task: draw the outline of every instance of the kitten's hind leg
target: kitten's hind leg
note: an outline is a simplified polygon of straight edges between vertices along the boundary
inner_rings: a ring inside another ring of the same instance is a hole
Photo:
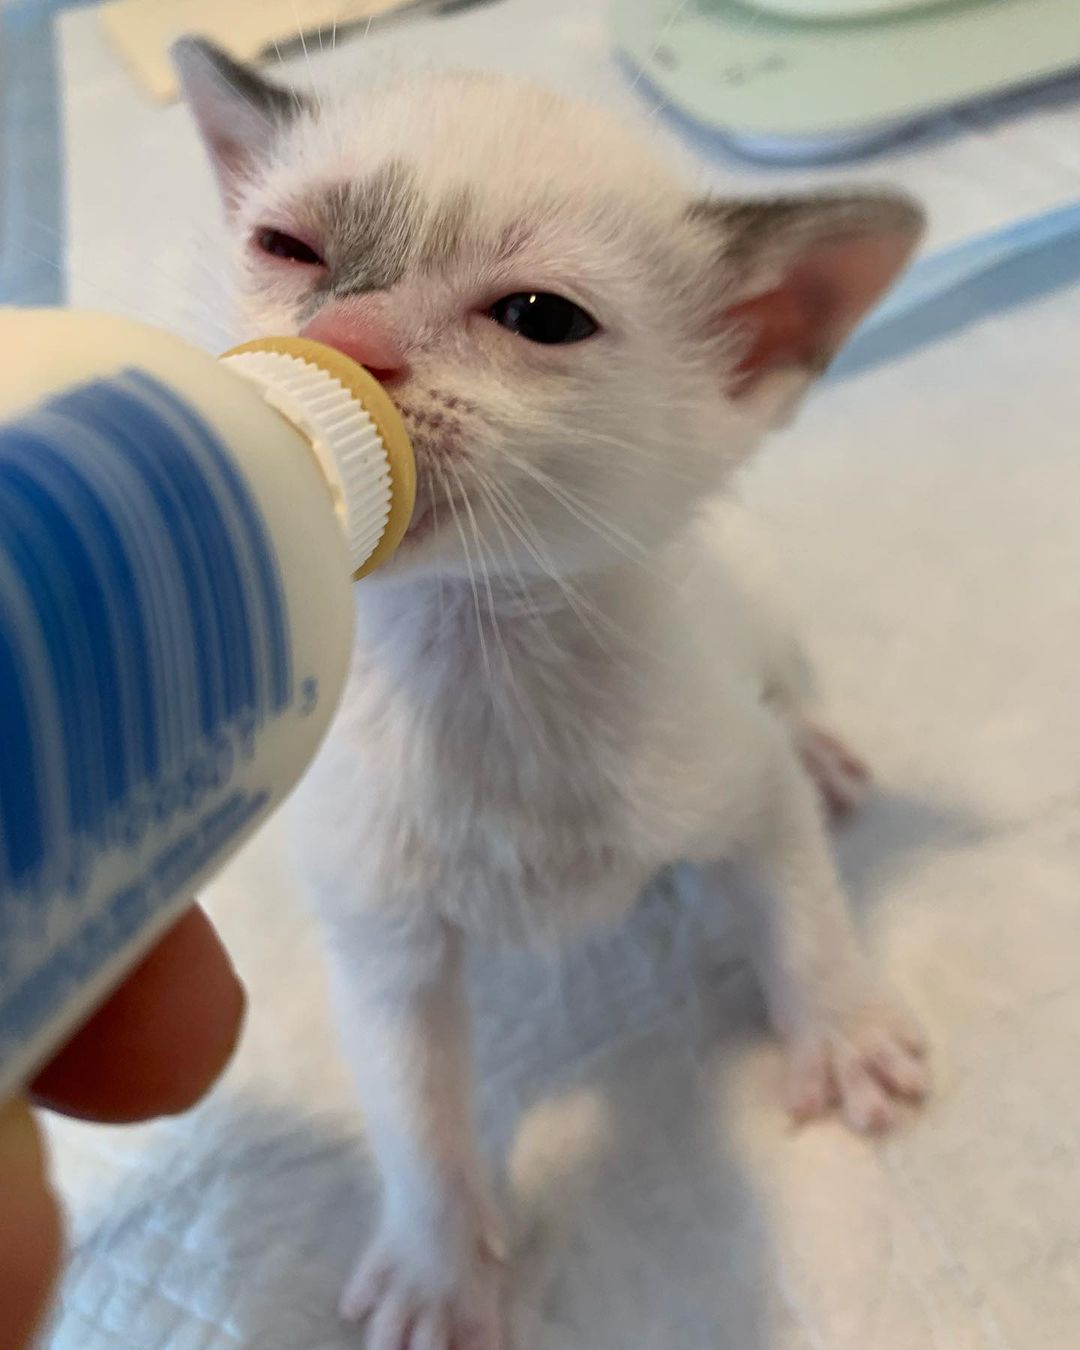
[[[781,578],[776,575],[773,558],[745,512],[726,505],[713,513],[717,540],[722,542],[721,569],[713,579],[712,590],[730,598],[724,612],[723,631],[733,647],[743,653],[753,680],[760,682],[763,703],[787,728],[799,758],[830,817],[837,818],[850,814],[865,797],[871,778],[868,766],[835,735],[822,727],[813,716],[815,688],[813,669],[804,652]]]
[[[804,1120],[837,1106],[852,1129],[879,1131],[896,1122],[899,1102],[921,1100],[930,1086],[921,1033],[901,1005],[884,988],[859,946],[811,787],[798,762],[788,730],[761,708],[746,716],[741,730],[748,735],[756,728],[761,777],[747,784],[746,832],[736,853],[744,874],[732,885],[731,868],[703,869],[735,903],[750,940],[751,955],[763,985],[771,1020],[785,1044],[787,1064],[786,1101],[793,1118]]]
[[[848,816],[860,806],[870,787],[871,777],[869,767],[836,736],[800,715],[791,725],[791,731],[801,763],[817,789],[820,798],[829,815],[836,819]]]
[[[766,687],[765,702],[788,730],[800,762],[816,789],[820,800],[830,818],[835,820],[847,817],[861,805],[871,786],[872,776],[868,765],[842,739],[819,724],[809,710],[811,682],[806,664],[799,655],[782,677]]]

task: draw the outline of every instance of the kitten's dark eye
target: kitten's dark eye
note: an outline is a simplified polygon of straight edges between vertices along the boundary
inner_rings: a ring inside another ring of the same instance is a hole
[[[255,242],[258,248],[268,255],[303,264],[322,266],[325,262],[307,243],[288,234],[272,228],[261,228],[256,231]]]
[[[559,295],[541,292],[512,294],[497,301],[489,312],[491,317],[504,328],[533,342],[547,345],[573,343],[583,340],[598,332],[598,324],[587,312],[571,301]]]

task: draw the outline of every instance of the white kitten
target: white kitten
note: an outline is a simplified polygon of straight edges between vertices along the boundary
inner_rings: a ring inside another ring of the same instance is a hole
[[[662,864],[688,858],[709,874],[735,858],[757,882],[744,901],[771,1014],[789,1049],[789,1109],[802,1118],[837,1104],[856,1130],[888,1126],[898,1098],[919,1098],[926,1087],[919,1035],[883,996],[858,949],[830,856],[813,778],[832,805],[851,806],[866,776],[860,764],[806,719],[803,674],[795,642],[749,563],[740,518],[716,501],[734,468],[791,405],[904,263],[920,231],[919,211],[901,198],[875,196],[733,204],[696,202],[642,146],[593,108],[503,80],[460,75],[400,83],[327,107],[272,88],[199,43],[178,48],[184,83],[214,160],[237,239],[245,331],[303,331],[353,353],[391,386],[417,447],[421,491],[409,539],[392,565],[358,590],[355,664],[342,712],[299,803],[303,866],[330,939],[343,1037],[362,1095],[384,1186],[382,1226],[342,1300],[347,1315],[367,1319],[371,1350],[493,1350],[505,1344],[499,1304],[504,1241],[474,1143],[463,950],[466,940],[545,941],[624,912]]]

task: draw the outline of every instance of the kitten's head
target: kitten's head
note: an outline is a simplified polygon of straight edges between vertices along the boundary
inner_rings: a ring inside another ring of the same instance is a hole
[[[244,334],[301,332],[338,346],[381,376],[399,405],[418,454],[419,496],[410,536],[394,567],[467,571],[478,564],[509,577],[593,568],[657,547],[717,488],[770,424],[780,419],[902,267],[919,235],[921,214],[904,198],[871,195],[762,202],[700,202],[635,138],[594,107],[509,80],[450,74],[376,88],[338,103],[317,101],[271,85],[204,44],[186,40],[175,49],[182,79],[214,164],[237,243]]]

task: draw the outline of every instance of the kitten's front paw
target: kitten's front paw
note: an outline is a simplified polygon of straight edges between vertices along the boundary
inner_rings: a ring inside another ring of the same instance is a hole
[[[365,1253],[343,1291],[340,1307],[343,1318],[366,1324],[366,1350],[510,1350],[502,1303],[505,1263],[488,1242],[478,1240],[471,1255],[455,1263],[455,1268],[424,1260],[406,1244],[385,1236],[377,1238]]]
[[[787,1049],[786,1107],[796,1121],[806,1121],[837,1106],[847,1124],[859,1133],[877,1133],[891,1128],[896,1123],[899,1101],[922,1101],[930,1087],[925,1038],[909,1015],[883,998],[863,1003],[849,1013],[821,1020],[792,1038]]]

